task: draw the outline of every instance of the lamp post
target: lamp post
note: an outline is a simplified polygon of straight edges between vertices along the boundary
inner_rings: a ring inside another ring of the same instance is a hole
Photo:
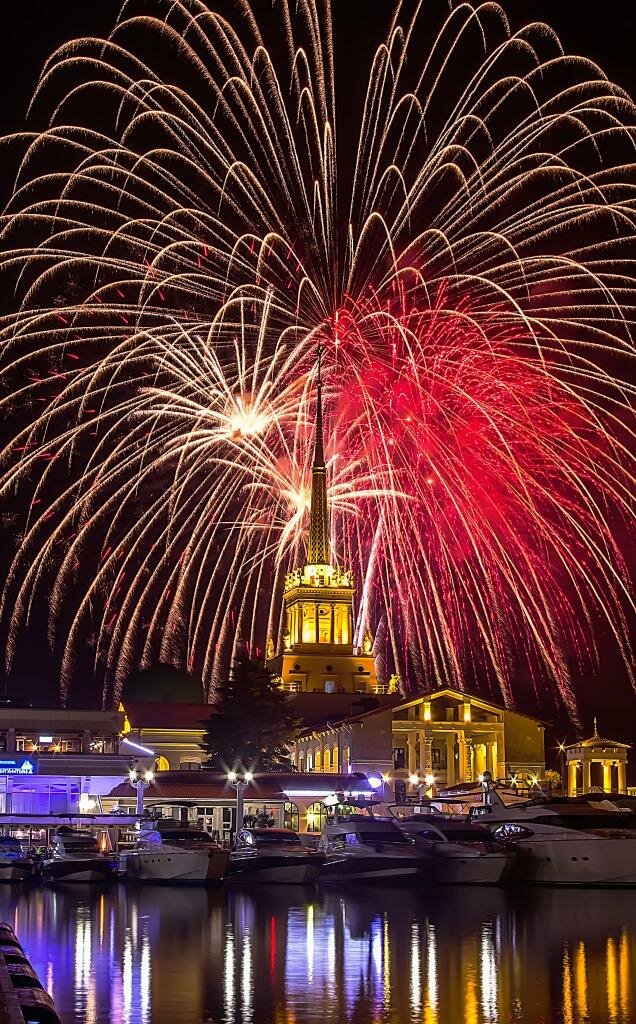
[[[568,795],[568,789],[566,777],[566,763],[565,754],[566,748],[564,742],[558,742],[558,748],[560,752],[561,768],[561,786],[563,795]]]
[[[131,768],[129,774],[129,779],[130,783],[136,790],[136,814],[141,817],[144,812],[144,793],[146,788],[151,784],[154,779],[154,772],[149,769],[144,770],[136,768]]]
[[[242,827],[244,815],[244,792],[247,787],[253,780],[253,774],[248,771],[241,773],[234,771],[229,771],[226,778],[236,791],[236,830]]]

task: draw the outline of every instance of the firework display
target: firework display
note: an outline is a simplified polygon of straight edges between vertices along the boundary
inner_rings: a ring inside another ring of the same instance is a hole
[[[47,127],[3,141],[18,165],[12,197],[1,219],[0,274],[11,303],[0,324],[0,404],[11,435],[0,457],[0,496],[20,521],[0,609],[8,664],[43,601],[65,697],[88,660],[109,704],[132,669],[161,659],[202,676],[210,694],[239,641],[263,654],[267,635],[279,638],[284,573],[304,560],[315,402],[316,349],[323,345],[326,452],[335,560],[352,567],[357,589],[356,643],[372,631],[380,680],[397,671],[408,689],[488,681],[512,704],[517,674],[553,688],[576,716],[575,671],[598,655],[598,632],[610,636],[632,671],[626,621],[632,602],[624,551],[631,531],[633,260],[636,195],[634,105],[591,61],[565,55],[551,28],[537,23],[514,31],[497,3],[395,3],[385,40],[372,57],[359,127],[336,123],[335,31],[330,0],[280,0],[262,17],[244,0],[225,13],[210,0],[128,0],[109,38],[70,41],[48,59],[33,99],[31,118]]]

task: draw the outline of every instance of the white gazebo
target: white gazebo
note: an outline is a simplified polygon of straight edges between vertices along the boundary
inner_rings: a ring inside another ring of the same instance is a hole
[[[568,768],[568,796],[575,796],[580,793],[599,791],[606,793],[627,793],[627,772],[628,752],[630,745],[598,736],[596,716],[594,722],[594,733],[592,737],[569,745],[565,748]]]

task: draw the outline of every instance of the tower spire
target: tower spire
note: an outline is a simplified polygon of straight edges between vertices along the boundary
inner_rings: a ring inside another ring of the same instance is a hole
[[[319,344],[317,355],[317,384],[316,429],[312,470],[312,481],[310,511],[310,523],[307,561],[309,565],[330,565],[329,527],[327,503],[326,472],[323,438],[322,403],[322,379],[321,375],[322,353],[322,346]]]

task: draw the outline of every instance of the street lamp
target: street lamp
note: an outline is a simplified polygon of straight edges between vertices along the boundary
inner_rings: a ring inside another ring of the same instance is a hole
[[[560,753],[561,767],[561,788],[564,795],[568,793],[566,778],[566,762],[565,755],[566,747],[563,742],[558,742],[558,749]]]
[[[247,787],[253,780],[253,774],[248,771],[241,773],[232,770],[227,773],[228,782],[235,788],[236,794],[236,829],[242,828],[244,813],[244,792]]]
[[[129,770],[129,782],[136,790],[136,814],[142,816],[144,812],[144,795],[145,789],[154,781],[154,772],[149,769],[133,768]]]

